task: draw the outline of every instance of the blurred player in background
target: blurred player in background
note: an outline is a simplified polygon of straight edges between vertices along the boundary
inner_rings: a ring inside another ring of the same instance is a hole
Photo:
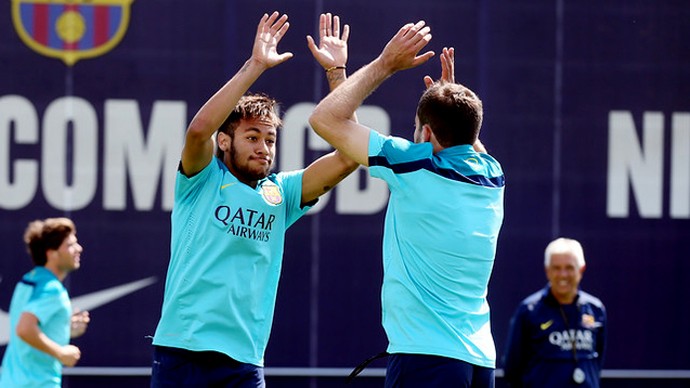
[[[558,238],[550,243],[545,250],[544,264],[548,285],[522,301],[511,320],[504,363],[505,377],[513,387],[598,387],[604,354],[606,338],[606,316],[605,307],[599,299],[579,289],[586,264],[582,247],[578,241],[566,238]]]
[[[417,55],[431,40],[430,28],[422,21],[403,26],[389,42],[378,57],[358,71],[319,103],[309,120],[315,131],[336,148],[368,168],[371,175],[384,180],[391,190],[384,228],[382,306],[383,325],[389,341],[387,352],[389,356],[385,387],[494,387],[496,351],[490,328],[489,307],[486,299],[488,282],[492,271],[499,231],[503,220],[504,175],[499,163],[486,153],[478,139],[483,116],[482,102],[470,89],[454,82],[454,48],[444,48],[441,55],[442,76],[438,83],[427,76],[424,80],[427,87],[418,103],[415,119],[414,142],[398,137],[387,137],[352,120],[351,115],[381,83],[398,71],[421,65],[435,54],[431,51]]]
[[[24,241],[35,267],[22,278],[15,288],[9,309],[11,330],[9,343],[4,355],[0,377],[0,387],[5,388],[34,387],[61,387],[63,365],[72,367],[80,360],[81,352],[76,346],[69,344],[70,338],[75,338],[84,334],[90,319],[87,311],[73,313],[68,292],[62,284],[67,275],[80,267],[80,256],[83,250],[76,237],[76,229],[73,221],[67,218],[49,218],[30,222],[24,234]]]
[[[258,25],[251,56],[237,73],[201,107],[188,127],[176,182],[172,224],[171,255],[161,316],[154,339],[154,354],[151,387],[265,387],[263,370],[264,356],[271,328],[282,261],[286,229],[307,212],[318,199],[359,166],[338,152],[332,152],[320,158],[303,170],[271,173],[276,150],[277,131],[281,124],[275,100],[264,95],[245,94],[263,72],[291,58],[293,53],[277,53],[277,45],[288,30],[287,15],[274,14],[263,16]],[[325,71],[331,90],[346,78],[348,26],[341,33],[339,16],[320,15],[319,47],[311,37],[307,38],[308,48]]]

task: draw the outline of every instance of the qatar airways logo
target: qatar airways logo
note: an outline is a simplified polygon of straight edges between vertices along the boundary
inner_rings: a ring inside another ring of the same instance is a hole
[[[560,347],[561,350],[568,351],[572,349],[573,344],[575,344],[577,350],[586,350],[591,351],[594,347],[594,342],[592,332],[588,330],[581,330],[569,329],[571,330],[555,331],[549,334],[549,342],[553,345]]]
[[[268,214],[254,210],[240,207],[234,210],[230,206],[222,205],[216,208],[214,216],[220,222],[227,228],[226,234],[258,241],[267,242],[270,240],[270,232],[276,217],[274,214]]]

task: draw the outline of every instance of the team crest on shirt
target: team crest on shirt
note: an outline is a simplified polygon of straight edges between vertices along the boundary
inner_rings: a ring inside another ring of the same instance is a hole
[[[276,184],[269,180],[267,180],[262,183],[261,188],[261,194],[265,202],[271,205],[278,205],[283,202],[283,198],[279,188]]]
[[[586,328],[591,329],[600,326],[595,320],[594,316],[589,314],[583,314],[582,317],[582,325]]]

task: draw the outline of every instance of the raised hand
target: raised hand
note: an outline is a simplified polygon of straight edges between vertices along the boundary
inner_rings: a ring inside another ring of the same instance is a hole
[[[270,15],[264,14],[258,25],[252,52],[252,58],[258,62],[269,68],[273,67],[291,58],[293,54],[289,52],[279,54],[277,51],[277,46],[280,41],[287,31],[289,27],[289,23],[287,21],[288,17],[285,13],[281,16],[277,11]]]
[[[343,27],[341,36],[340,20],[339,16],[328,13],[320,15],[319,24],[319,45],[317,46],[313,38],[307,34],[307,44],[314,57],[324,69],[329,69],[336,66],[345,66],[348,58],[348,52],[347,41],[349,37],[350,27],[346,23]]]
[[[454,66],[454,47],[448,48],[444,47],[440,56],[441,66],[441,80],[446,82],[455,83]],[[428,75],[424,77],[424,82],[427,89],[434,84],[434,80]]]
[[[420,21],[415,24],[409,23],[403,26],[388,43],[381,54],[380,58],[387,71],[394,72],[418,66],[426,62],[434,55],[434,51],[428,51],[421,55],[417,55],[429,42],[432,37],[429,26],[426,26],[424,21]]]

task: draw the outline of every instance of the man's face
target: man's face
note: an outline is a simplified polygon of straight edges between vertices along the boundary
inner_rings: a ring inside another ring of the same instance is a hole
[[[78,243],[76,235],[72,233],[66,238],[57,250],[53,251],[49,260],[54,260],[56,268],[65,273],[73,271],[80,267],[80,255],[83,250],[82,246]]]
[[[225,155],[225,160],[226,164],[232,173],[241,181],[247,183],[265,178],[269,173],[273,164],[276,148],[277,131],[275,127],[267,121],[257,119],[252,120],[242,120],[234,132],[234,136],[227,139],[229,142],[229,148]]]
[[[551,256],[551,261],[549,265],[546,269],[546,275],[550,283],[552,293],[559,301],[570,300],[577,294],[578,287],[581,280],[585,268],[578,268],[576,256],[570,253],[556,253]]]

